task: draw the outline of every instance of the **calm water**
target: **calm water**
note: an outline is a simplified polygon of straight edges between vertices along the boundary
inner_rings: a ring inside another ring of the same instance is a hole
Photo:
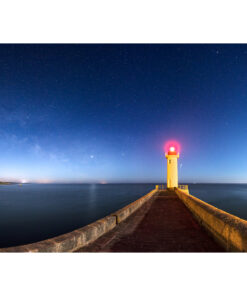
[[[26,184],[22,186],[14,185],[0,186],[0,247],[18,245],[38,241],[71,231],[88,224],[113,212],[137,199],[154,188],[156,184],[120,184],[98,185],[84,185],[52,184],[46,185]],[[247,185],[237,184],[193,184],[189,185],[190,193],[215,206],[229,212],[242,218],[247,219]]]
[[[74,184],[70,185],[66,184],[24,184],[23,186],[15,185],[4,185],[0,186],[0,247],[10,246],[23,244],[38,241],[71,231],[86,225],[115,211],[137,199],[154,188],[156,184],[134,184],[86,185]]]
[[[203,200],[204,201],[209,203],[216,207],[239,217],[247,220],[247,184],[190,184],[189,187],[190,194],[191,194]]]

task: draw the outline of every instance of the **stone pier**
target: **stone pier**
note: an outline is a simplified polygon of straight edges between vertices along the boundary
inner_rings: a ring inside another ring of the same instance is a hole
[[[109,232],[101,237],[91,244],[78,250],[78,252],[223,252],[224,250],[199,224],[193,217],[191,213],[179,198],[174,191],[168,191],[162,190],[157,192],[153,198],[148,201],[132,215]]]
[[[247,252],[247,221],[216,208],[189,194],[188,188],[184,185],[173,189],[164,189],[164,186],[156,186],[156,188],[127,206],[109,215],[86,226],[65,234],[39,242],[25,245],[0,249],[0,252],[222,252],[226,251],[241,252]]]

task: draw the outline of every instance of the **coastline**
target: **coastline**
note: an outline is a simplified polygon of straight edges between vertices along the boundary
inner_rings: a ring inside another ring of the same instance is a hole
[[[0,182],[0,185],[13,185],[18,183],[8,182]]]

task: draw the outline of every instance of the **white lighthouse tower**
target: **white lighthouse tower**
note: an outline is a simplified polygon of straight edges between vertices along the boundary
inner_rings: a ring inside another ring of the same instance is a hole
[[[167,188],[177,188],[178,186],[178,174],[177,159],[179,158],[179,154],[176,150],[174,146],[170,146],[168,151],[165,155],[167,159]]]

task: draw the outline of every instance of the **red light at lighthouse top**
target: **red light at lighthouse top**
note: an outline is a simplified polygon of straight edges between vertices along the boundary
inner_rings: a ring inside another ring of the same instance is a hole
[[[167,155],[179,155],[180,151],[180,144],[175,140],[170,140],[166,142],[164,146],[164,149]]]
[[[177,153],[177,152],[174,146],[170,146],[172,147],[169,147],[168,155],[176,155]]]

